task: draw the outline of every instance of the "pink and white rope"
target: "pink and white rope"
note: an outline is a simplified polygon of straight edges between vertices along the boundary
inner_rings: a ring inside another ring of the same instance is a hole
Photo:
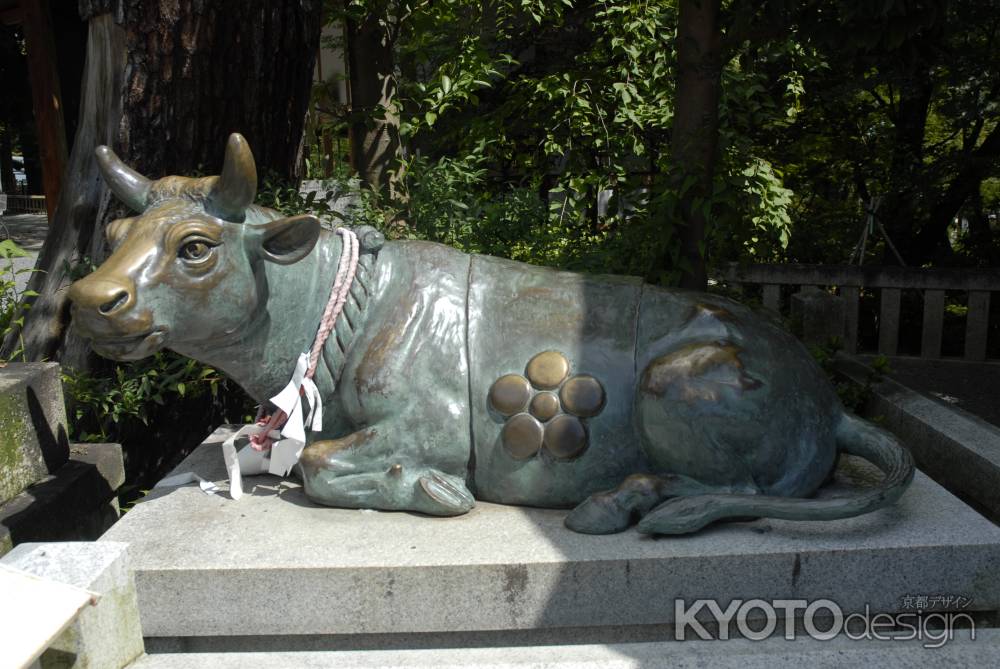
[[[310,351],[309,363],[305,376],[310,379],[314,377],[324,345],[336,326],[336,322],[344,307],[357,272],[359,253],[359,240],[354,232],[345,228],[339,228],[335,231],[343,238],[340,261],[331,293],[323,313],[317,333]],[[266,450],[272,446],[271,432],[280,429],[288,419],[287,414],[280,409],[270,416],[264,416],[262,407],[258,414],[256,425],[266,428],[250,437],[251,446],[256,450]],[[300,387],[300,395],[304,394]]]

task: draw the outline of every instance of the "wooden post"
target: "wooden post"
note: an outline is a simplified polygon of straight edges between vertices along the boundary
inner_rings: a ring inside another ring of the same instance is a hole
[[[860,286],[840,286],[840,294],[844,301],[845,311],[844,351],[851,354],[857,353],[857,345],[859,324]]]
[[[991,292],[974,290],[969,292],[966,330],[965,351],[965,359],[972,361],[982,361],[986,360],[989,315]]]
[[[54,38],[48,4],[45,0],[20,0],[22,23],[26,43],[27,61],[33,100],[33,107],[36,123],[46,202],[49,221],[53,221],[68,155]]]
[[[763,287],[763,306],[780,314],[781,298],[781,286],[776,284],[765,284]]]
[[[945,291],[927,289],[924,295],[923,321],[921,343],[921,357],[928,358],[940,358],[942,346]]]
[[[888,356],[896,356],[898,348],[900,315],[901,289],[897,288],[882,288],[880,297],[881,303],[879,329],[879,353]]]

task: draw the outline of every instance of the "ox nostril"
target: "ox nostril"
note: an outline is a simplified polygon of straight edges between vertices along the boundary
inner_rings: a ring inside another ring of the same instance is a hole
[[[102,304],[99,308],[100,313],[104,315],[109,315],[120,309],[122,307],[127,303],[129,296],[128,291],[121,290],[115,294],[113,298]]]

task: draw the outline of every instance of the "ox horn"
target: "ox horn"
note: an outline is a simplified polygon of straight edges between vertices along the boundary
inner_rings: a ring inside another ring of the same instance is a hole
[[[228,139],[222,172],[212,189],[208,198],[214,213],[221,218],[228,220],[243,221],[247,207],[252,204],[256,194],[257,176],[254,158],[247,142],[241,134],[233,132]]]
[[[133,210],[140,213],[145,210],[152,181],[125,165],[115,153],[108,146],[102,145],[97,147],[95,152],[100,172],[108,186],[117,197]]]

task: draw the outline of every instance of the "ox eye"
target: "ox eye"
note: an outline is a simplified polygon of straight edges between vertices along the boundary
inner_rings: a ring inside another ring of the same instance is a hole
[[[179,252],[179,256],[184,260],[192,262],[197,262],[205,260],[209,255],[214,245],[204,240],[193,240],[187,242],[182,245]]]

